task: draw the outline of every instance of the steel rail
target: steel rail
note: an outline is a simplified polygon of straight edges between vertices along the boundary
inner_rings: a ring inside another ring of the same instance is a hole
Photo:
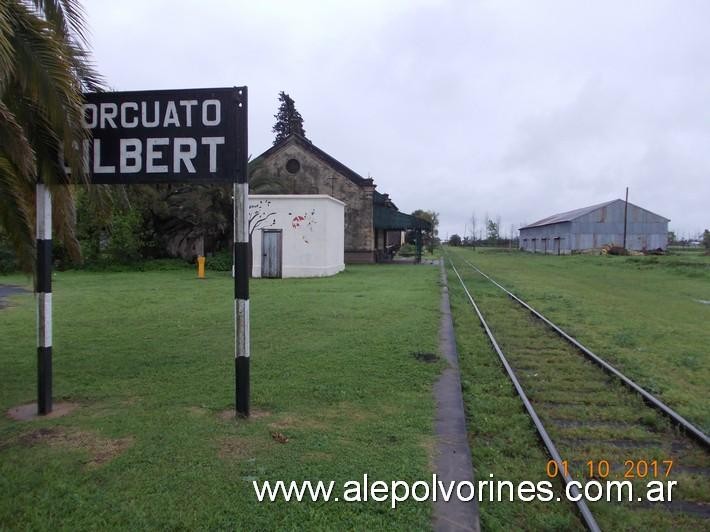
[[[469,261],[464,258],[464,262],[503,291],[510,297],[546,324],[559,335],[582,352],[586,358],[603,368],[604,370],[620,379],[624,384],[642,396],[645,402],[667,416],[677,425],[686,431],[707,449],[710,449],[710,437],[701,430],[642,387],[626,376],[613,366],[597,355],[542,314],[527,303],[483,272]]]
[[[496,340],[480,310],[464,283],[453,262],[449,260],[452,268],[459,280],[469,301],[473,307],[491,343],[494,348],[536,428],[551,458],[555,461],[569,491],[577,499],[575,503],[588,530],[596,532],[601,530],[589,508],[583,498],[578,488],[578,482],[573,480],[564,466],[562,458],[518,380],[516,375]]]

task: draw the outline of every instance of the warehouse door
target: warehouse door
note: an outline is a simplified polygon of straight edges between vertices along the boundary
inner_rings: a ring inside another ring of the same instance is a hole
[[[553,243],[554,241],[554,252],[558,255],[562,254],[561,253],[561,241],[560,237],[555,237]]]
[[[261,276],[267,278],[282,278],[282,230],[263,230],[262,235],[262,257]]]

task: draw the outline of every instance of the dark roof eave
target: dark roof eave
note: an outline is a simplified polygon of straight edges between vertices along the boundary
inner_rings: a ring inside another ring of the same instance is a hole
[[[403,230],[420,229],[426,231],[431,231],[431,222],[381,205],[374,205],[373,214],[373,225],[375,229],[388,230]]]
[[[572,220],[562,220],[564,221],[559,221],[540,224],[532,224],[522,227],[518,228],[520,229],[518,230],[531,229],[553,225],[563,224],[567,223],[571,223]]]

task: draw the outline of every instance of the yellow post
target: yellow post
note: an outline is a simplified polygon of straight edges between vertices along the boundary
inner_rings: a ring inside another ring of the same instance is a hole
[[[198,256],[197,260],[198,266],[198,278],[202,278],[201,279],[205,278],[205,257],[203,256]]]

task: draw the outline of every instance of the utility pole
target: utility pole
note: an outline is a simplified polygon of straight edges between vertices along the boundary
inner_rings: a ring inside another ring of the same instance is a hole
[[[624,224],[623,243],[623,247],[625,251],[626,249],[627,235],[627,222],[628,200],[628,187],[626,187],[626,195],[624,211]]]

